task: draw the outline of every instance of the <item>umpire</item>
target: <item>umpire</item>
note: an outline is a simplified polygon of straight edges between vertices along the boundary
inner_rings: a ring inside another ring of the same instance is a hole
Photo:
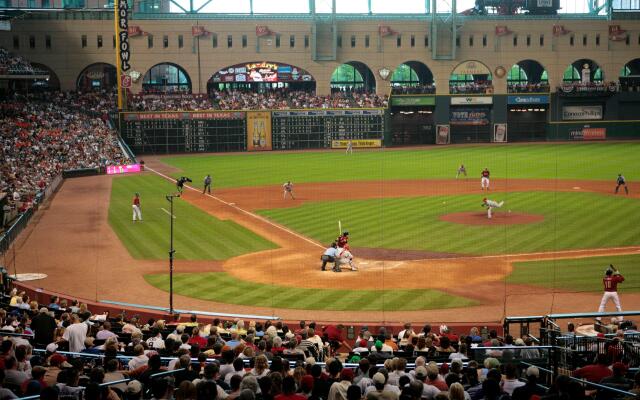
[[[330,247],[327,248],[321,257],[322,264],[321,269],[322,271],[326,271],[326,264],[330,262],[335,263],[338,255],[337,246],[336,242],[333,242]]]

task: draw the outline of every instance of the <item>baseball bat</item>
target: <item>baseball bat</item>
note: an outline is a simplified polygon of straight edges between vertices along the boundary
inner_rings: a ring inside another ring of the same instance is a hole
[[[339,219],[338,223],[339,231],[339,236],[343,235],[342,234],[342,231],[341,222]]]

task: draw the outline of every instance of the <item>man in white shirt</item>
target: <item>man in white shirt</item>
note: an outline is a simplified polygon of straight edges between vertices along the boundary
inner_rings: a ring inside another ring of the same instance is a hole
[[[71,318],[72,324],[67,327],[63,335],[63,339],[67,340],[69,343],[69,351],[74,352],[80,352],[85,349],[85,341],[88,331],[88,325],[80,320],[77,314],[73,314]]]

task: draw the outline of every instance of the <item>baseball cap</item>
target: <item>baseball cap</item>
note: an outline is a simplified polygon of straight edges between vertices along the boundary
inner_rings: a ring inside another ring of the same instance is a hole
[[[349,368],[345,368],[341,370],[340,376],[341,380],[353,380],[354,376],[353,370]]]
[[[421,366],[420,366],[415,369],[415,374],[416,378],[420,379],[424,379],[427,375],[427,371],[425,367]]]
[[[382,373],[378,372],[374,374],[372,380],[373,378],[374,383],[381,384],[385,384],[386,378],[385,380],[385,376]]]
[[[377,340],[376,339],[375,344],[376,349],[380,350],[382,348],[383,344],[383,342],[379,340]]]
[[[301,379],[300,385],[304,392],[305,391],[309,391],[313,389],[314,381],[313,376],[309,375],[304,375]]]
[[[51,343],[46,347],[46,351],[51,353],[55,353],[58,347],[59,346],[55,343]]]
[[[142,390],[142,383],[137,380],[131,380],[127,385],[127,390],[126,388],[127,393],[136,394],[141,392]]]

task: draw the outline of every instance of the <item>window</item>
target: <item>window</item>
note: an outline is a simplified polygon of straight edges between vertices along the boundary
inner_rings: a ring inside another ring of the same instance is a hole
[[[470,47],[473,47],[474,45],[474,37],[475,36],[471,35],[470,34],[468,42]]]
[[[233,44],[233,39],[232,35],[228,35],[227,38],[227,46],[228,48],[232,48]]]
[[[575,42],[575,36],[572,34],[571,33],[569,40],[569,42],[570,46],[574,46]]]
[[[544,45],[544,35],[540,35],[539,38],[539,44],[542,48]]]
[[[527,35],[526,38],[526,46],[529,47],[531,46],[531,35]]]
[[[276,34],[275,41],[275,47],[278,48],[280,47],[281,43],[281,36],[280,34]]]
[[[178,35],[178,48],[183,48],[184,46],[184,39],[183,35]]]
[[[247,47],[248,39],[247,35],[242,35],[242,47],[245,48]]]
[[[337,47],[341,48],[342,46],[342,35],[338,35],[337,38]]]
[[[13,37],[13,48],[15,49],[19,49],[20,45],[19,44],[19,36],[15,35]]]
[[[212,48],[217,48],[218,46],[218,38],[217,34],[213,33],[211,34],[212,38]]]
[[[455,41],[456,47],[460,47],[461,43],[461,40],[459,35],[457,33],[456,36]]]
[[[402,36],[398,34],[396,40],[396,44],[399,49],[402,45]]]
[[[102,35],[98,35],[97,38],[97,46],[98,48],[102,48],[103,46],[103,39]]]
[[[29,37],[29,46],[31,49],[35,49],[36,45],[36,41],[35,36],[31,35]]]
[[[149,34],[147,37],[148,43],[148,47],[149,49],[153,48],[154,44],[153,37],[153,35]]]
[[[365,44],[365,48],[369,48],[370,46],[370,37],[369,35],[365,35],[365,39],[364,40]]]
[[[429,37],[430,36],[426,35],[424,37],[424,48],[429,47]]]
[[[289,42],[289,47],[291,48],[295,48],[295,35],[290,35]]]
[[[350,40],[350,45],[352,48],[356,47],[356,37],[355,35],[351,35]]]
[[[583,46],[587,46],[587,35],[583,35],[582,38],[582,44]]]
[[[45,35],[45,48],[47,49],[51,49],[51,36],[49,35]]]
[[[482,44],[483,47],[486,47],[487,45],[487,35],[485,35],[487,34],[483,35]]]
[[[82,48],[86,48],[87,46],[87,35],[82,35],[81,38],[81,46]]]
[[[305,35],[304,38],[304,47],[307,48],[309,47],[309,35]]]
[[[415,35],[411,35],[410,38],[410,45],[412,48],[415,47]]]
[[[600,46],[600,34],[596,34],[595,41],[596,46]]]
[[[513,46],[516,47],[517,47],[518,43],[518,36],[514,34],[513,37]]]
[[[168,48],[169,46],[169,39],[168,35],[164,35],[163,38],[163,48]]]

